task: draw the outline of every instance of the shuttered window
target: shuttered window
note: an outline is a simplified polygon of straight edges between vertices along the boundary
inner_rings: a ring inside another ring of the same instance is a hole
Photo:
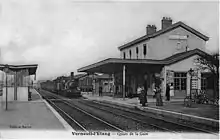
[[[143,44],[143,53],[145,57],[147,53],[147,48],[146,44]]]
[[[130,60],[132,56],[132,54],[131,49],[129,52],[130,56]]]

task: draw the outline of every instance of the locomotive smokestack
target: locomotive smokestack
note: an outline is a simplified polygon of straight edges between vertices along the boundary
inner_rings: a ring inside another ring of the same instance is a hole
[[[74,78],[74,72],[71,72],[71,76],[70,74],[71,78],[72,81]]]

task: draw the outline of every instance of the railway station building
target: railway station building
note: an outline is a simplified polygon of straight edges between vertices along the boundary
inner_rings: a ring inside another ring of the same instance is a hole
[[[5,102],[6,100],[6,93],[7,95],[7,101],[27,101],[31,99],[31,95],[30,88],[32,88],[33,82],[32,74],[33,76],[34,74],[36,79],[36,74],[37,66],[36,64],[32,65],[5,65],[1,64],[0,67],[0,95],[2,100],[0,102]]]
[[[206,43],[210,38],[180,21],[172,24],[172,19],[164,16],[161,22],[161,29],[158,31],[155,25],[148,25],[146,28],[146,35],[143,36],[118,47],[120,54],[120,58],[109,58],[87,66],[78,69],[78,72],[95,73],[104,73],[112,76],[113,80],[114,93],[122,94],[125,96],[129,94],[137,94],[137,88],[146,84],[148,96],[154,96],[153,90],[158,83],[162,91],[162,96],[165,96],[166,84],[172,83],[174,86],[174,96],[171,98],[184,98],[190,94],[190,89],[196,90],[205,89],[209,94],[213,94],[213,84],[212,78],[208,77],[211,73],[199,70],[195,62],[195,58],[209,54],[205,50]],[[193,76],[189,73],[189,69],[193,70]]]

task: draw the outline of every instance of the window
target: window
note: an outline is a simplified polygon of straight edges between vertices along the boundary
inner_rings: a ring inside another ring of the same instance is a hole
[[[18,71],[17,74],[17,79],[16,77],[17,81],[17,86],[24,87],[28,87],[30,83],[30,76],[28,76],[28,70],[20,70],[22,71]],[[10,76],[10,74],[7,74],[7,86],[9,87],[13,87],[15,82],[15,75],[14,75],[15,73],[12,74],[12,72]],[[4,84],[5,87],[6,85],[6,77],[5,77],[4,81],[3,85]]]
[[[186,86],[187,74],[185,73],[175,72],[174,75],[174,90],[186,90]]]
[[[123,58],[126,59],[126,53],[124,51],[123,56]]]
[[[89,78],[86,78],[86,85],[89,85]]]
[[[136,52],[137,58],[138,60],[138,55],[139,51],[137,46],[136,48]]]
[[[143,51],[144,57],[147,53],[147,48],[146,44],[143,44]]]
[[[132,53],[130,49],[129,54],[130,54],[130,58],[131,60]]]
[[[177,42],[177,50],[180,50],[182,46],[181,47],[181,42]]]

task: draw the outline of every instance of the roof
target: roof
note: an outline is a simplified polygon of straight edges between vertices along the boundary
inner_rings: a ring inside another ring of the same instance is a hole
[[[168,27],[164,29],[162,29],[154,33],[149,35],[145,35],[137,39],[123,45],[117,48],[120,50],[124,49],[131,46],[132,45],[134,45],[148,39],[153,38],[157,36],[165,33],[174,29],[178,27],[181,27],[192,33],[196,35],[202,39],[206,41],[210,40],[209,39],[209,37],[208,37],[194,29],[184,23],[180,21],[176,23],[171,25]]]
[[[96,73],[92,73],[88,72],[89,73],[83,74],[84,75],[80,77],[77,79],[82,79],[80,80],[87,78],[96,78],[98,75]]]
[[[99,79],[108,79],[112,77],[108,74],[100,74],[100,75],[95,73],[91,74],[92,73],[88,74],[90,73],[86,74],[81,74],[84,75],[78,78],[81,79],[82,77],[82,79],[90,77],[90,78]]]
[[[106,73],[110,74],[117,73],[121,71],[122,71],[123,67],[124,63],[125,64],[131,68],[133,67],[134,68],[136,67],[138,69],[137,67],[140,67],[144,65],[144,64],[153,65],[164,65],[163,61],[159,60],[141,59],[129,59],[113,58],[109,58],[104,60],[79,69],[78,68],[78,72],[93,72]]]
[[[197,55],[204,56],[209,55],[209,54],[199,49],[195,49],[193,50],[187,51],[180,53],[178,53],[164,59],[162,60],[167,63],[165,64],[168,65],[169,65],[177,62],[190,57],[197,54]]]
[[[151,67],[158,65],[157,66],[169,65],[185,59],[197,54],[198,55],[202,56],[206,55],[210,55],[198,49],[193,49],[195,50],[192,50],[176,54],[161,60],[145,59],[129,59],[113,58],[109,58],[98,62],[79,69],[78,68],[78,72],[97,72],[108,73],[112,73],[120,71],[122,71],[122,68],[124,64],[129,65],[137,69],[147,65]]]
[[[33,64],[31,65],[8,65],[9,69],[13,71],[17,71],[21,70],[28,69],[29,75],[33,75],[37,73],[36,72],[38,65],[37,64]],[[5,66],[4,64],[0,64],[0,70],[2,70],[6,67]]]
[[[87,75],[88,74],[76,74],[78,75],[74,75],[74,79],[78,79],[83,77]]]
[[[102,65],[109,64],[164,64],[163,61],[159,60],[145,59],[129,59],[113,58],[110,58],[103,60],[93,64],[89,65],[85,67],[83,67],[79,69],[78,68],[78,72],[83,72],[87,69],[98,67]]]

